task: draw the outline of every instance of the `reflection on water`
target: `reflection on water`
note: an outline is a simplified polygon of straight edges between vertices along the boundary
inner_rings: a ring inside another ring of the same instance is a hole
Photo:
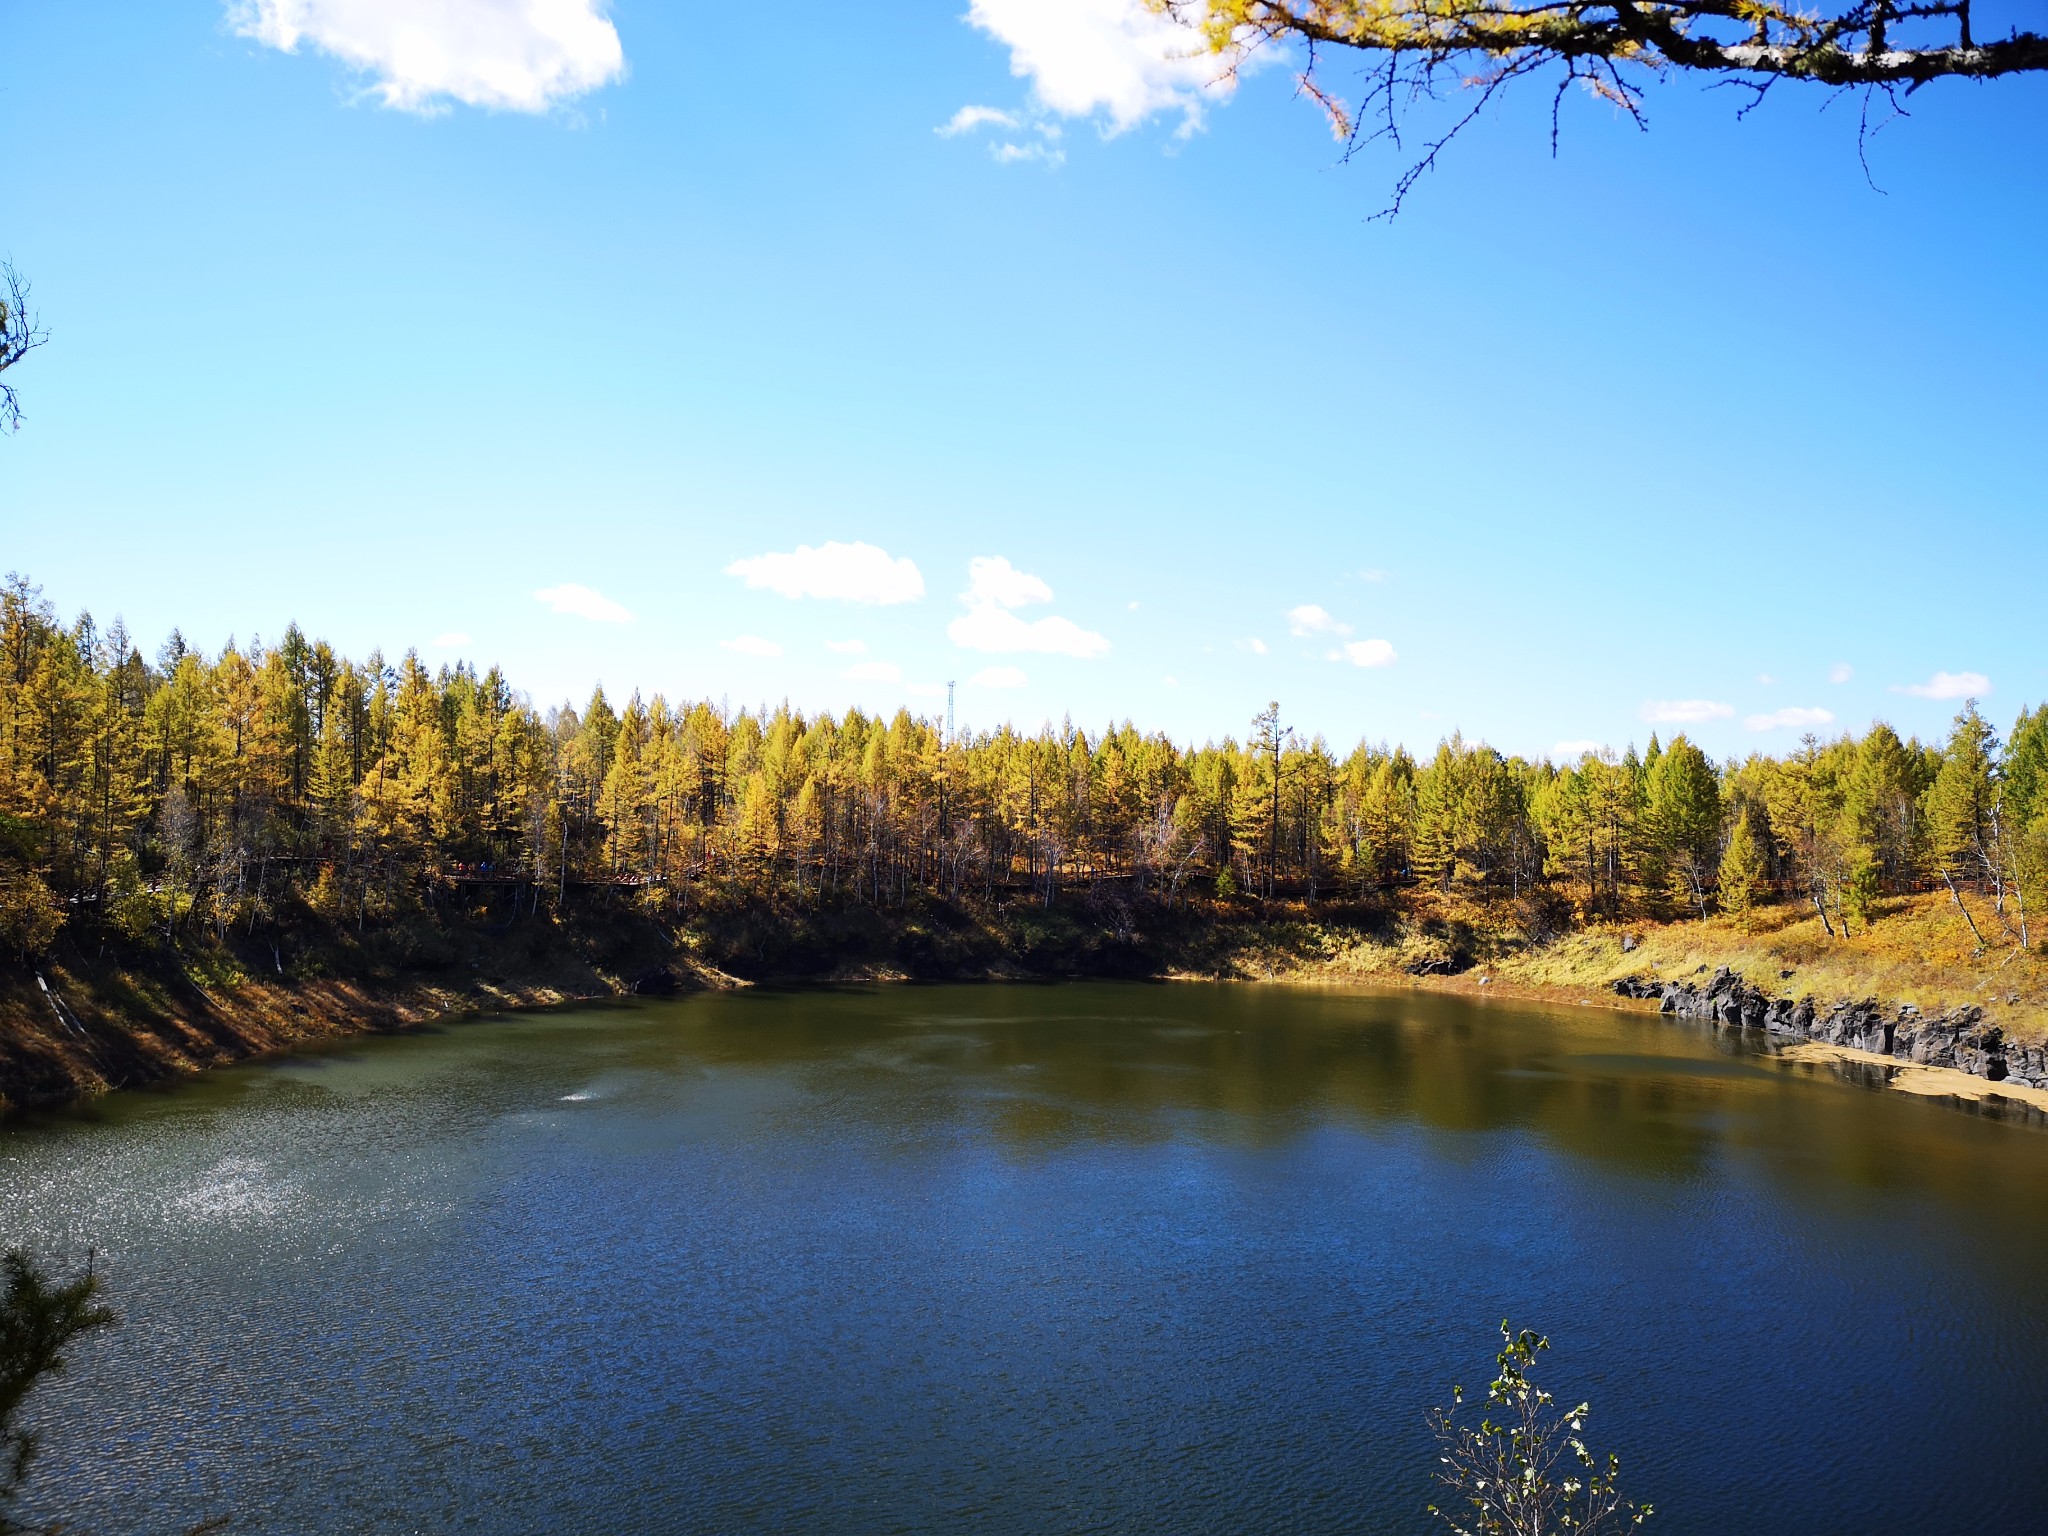
[[[0,1238],[99,1254],[126,1322],[45,1397],[48,1448],[32,1513],[96,1532],[159,1531],[225,1513],[243,1530],[1420,1531],[1430,1462],[1421,1411],[1489,1363],[1491,1325],[1505,1313],[1553,1331],[1559,1390],[1594,1397],[1596,1441],[1616,1445],[1667,1531],[2032,1530],[2032,1431],[2048,1408],[2048,1133],[1818,1079],[1701,1032],[1638,1015],[1267,987],[1062,985],[726,995],[523,1016],[248,1068],[0,1133]]]

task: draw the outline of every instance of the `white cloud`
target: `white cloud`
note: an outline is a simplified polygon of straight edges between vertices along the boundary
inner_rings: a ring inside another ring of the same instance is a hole
[[[1206,103],[1228,99],[1235,87],[1227,59],[1209,53],[1200,34],[1151,10],[1142,0],[971,0],[967,21],[1009,49],[1011,74],[1030,81],[1036,101],[1051,113],[1071,117],[1098,116],[1107,134],[1121,133],[1160,113],[1180,113],[1183,136],[1199,126]]]
[[[1020,126],[1019,118],[1009,112],[989,106],[967,105],[960,108],[948,122],[934,130],[941,137],[954,137],[987,126],[1015,129]]]
[[[1141,606],[1140,600],[1132,600],[1127,603],[1127,611],[1137,612]]]
[[[368,76],[365,92],[391,108],[427,114],[445,110],[448,103],[536,113],[618,79],[626,67],[619,37],[607,14],[610,0],[227,0],[227,22],[236,34],[291,54],[307,43]]]
[[[758,657],[776,657],[783,654],[783,648],[780,644],[761,637],[750,635],[743,635],[719,642],[721,649],[739,654]]]
[[[1397,653],[1391,643],[1383,639],[1368,639],[1345,642],[1337,649],[1327,653],[1327,659],[1345,661],[1360,668],[1375,668],[1393,664],[1397,659]]]
[[[1038,141],[1001,138],[987,145],[988,154],[997,164],[1038,163],[1052,169],[1064,165],[1066,156],[1056,143],[1064,135],[1060,126],[1039,116],[1029,121],[1018,114],[989,106],[969,105],[960,108],[949,121],[934,130],[940,137],[951,138],[974,133],[983,128],[999,129],[1009,133],[1036,133]]]
[[[1352,633],[1352,627],[1336,620],[1318,604],[1304,604],[1289,610],[1287,616],[1292,636],[1306,638],[1322,634],[1346,635]]]
[[[948,633],[955,644],[967,649],[999,654],[1020,653],[1060,654],[1078,658],[1088,658],[1104,654],[1111,648],[1107,638],[1098,633],[1087,631],[1064,617],[1050,616],[1032,621],[1021,620],[1016,614],[990,603],[978,604],[949,624]]]
[[[827,640],[824,647],[829,651],[840,654],[865,654],[868,646],[864,640],[856,638],[845,640]]]
[[[1656,723],[1696,724],[1712,720],[1732,717],[1735,712],[1733,706],[1721,702],[1695,699],[1670,701],[1646,701],[1641,708],[1641,715],[1644,720]]]
[[[1774,686],[1777,681],[1773,675],[1766,673],[1759,673],[1756,678],[1757,684],[1764,686]]]
[[[1052,589],[1038,576],[1019,571],[1003,557],[977,557],[969,562],[969,590],[961,595],[968,611],[951,622],[947,634],[962,648],[997,653],[1037,652],[1085,658],[1105,654],[1111,647],[1105,636],[1084,629],[1064,617],[1050,616],[1027,622],[1010,610],[1052,600]]]
[[[472,644],[472,637],[464,631],[451,631],[436,636],[431,644],[437,649],[451,649]]]
[[[1844,684],[1850,681],[1854,674],[1854,670],[1851,665],[1845,662],[1838,662],[1830,668],[1828,675],[1828,682],[1839,685]]]
[[[1892,692],[1933,700],[1951,700],[1985,696],[1992,692],[1992,684],[1985,674],[1967,671],[1956,673],[1938,671],[1925,683],[1892,686]]]
[[[913,683],[907,685],[906,691],[913,696],[937,698],[945,696],[947,691],[946,686],[940,683]]]
[[[1053,169],[1064,164],[1066,157],[1063,150],[1040,143],[1018,143],[1007,141],[989,146],[991,156],[998,164],[1039,163]]]
[[[1599,754],[1605,750],[1605,743],[1588,739],[1560,741],[1554,744],[1550,755],[1553,761],[1577,763],[1588,753]]]
[[[1387,571],[1377,568],[1366,568],[1357,573],[1359,579],[1372,584],[1383,584],[1387,578]]]
[[[772,590],[789,599],[809,597],[885,605],[917,600],[924,595],[924,581],[916,565],[908,558],[892,559],[884,550],[864,542],[847,543],[829,541],[815,548],[804,544],[787,553],[773,552],[737,560],[725,568],[727,574],[740,577],[749,588]]]
[[[596,622],[625,624],[633,621],[633,614],[622,605],[589,587],[573,583],[565,583],[553,587],[536,590],[533,596],[559,614],[578,616]]]
[[[1261,656],[1268,654],[1269,648],[1262,639],[1255,637],[1250,637],[1234,641],[1236,648]]]
[[[1012,666],[992,666],[981,670],[968,680],[971,685],[990,688],[1003,689],[1021,687],[1027,683],[1026,674],[1019,668]]]
[[[1750,731],[1767,731],[1781,729],[1803,729],[1832,724],[1836,717],[1826,708],[1793,706],[1766,713],[1752,714],[1745,718],[1744,724]]]
[[[879,661],[871,661],[857,664],[847,669],[844,674],[847,678],[860,681],[895,683],[903,681],[901,667],[894,663]]]
[[[1054,595],[1048,584],[1035,575],[1019,571],[1004,557],[975,557],[969,563],[969,589],[962,597],[970,603],[987,602],[1010,608],[1051,601]]]

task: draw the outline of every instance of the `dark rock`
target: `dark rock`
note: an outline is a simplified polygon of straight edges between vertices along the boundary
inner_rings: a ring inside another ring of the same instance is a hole
[[[1939,1020],[1929,1020],[1916,1031],[1909,1059],[1918,1065],[1951,1066],[1955,1064],[1956,1027]]]
[[[2009,1041],[2000,1027],[1983,1023],[1982,1008],[1971,1004],[1932,1019],[1908,1003],[1889,1012],[1875,1000],[1841,1001],[1819,1006],[1809,995],[1795,1001],[1747,986],[1740,975],[1723,966],[1715,969],[1703,985],[1695,980],[1663,982],[1641,975],[1618,979],[1611,985],[1618,996],[1659,999],[1661,1014],[1729,1028],[1762,1029],[1925,1065],[1955,1067],[1992,1081],[2048,1085],[2048,1048]]]
[[[1962,1069],[1992,1081],[2000,1081],[2008,1075],[2003,1030],[1997,1026],[1980,1027],[1973,1021],[1958,1034],[1955,1047],[1955,1063]]]

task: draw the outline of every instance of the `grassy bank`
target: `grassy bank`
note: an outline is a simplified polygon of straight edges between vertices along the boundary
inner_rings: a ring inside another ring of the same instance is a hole
[[[1760,914],[1747,928],[1727,919],[1632,925],[1549,936],[1529,914],[1412,891],[1385,905],[1200,902],[1171,909],[1079,894],[1048,907],[1030,901],[980,909],[924,900],[902,909],[786,907],[763,901],[698,908],[680,925],[658,922],[626,901],[596,902],[561,917],[446,906],[365,931],[306,917],[260,940],[232,934],[139,945],[62,943],[40,965],[0,969],[0,1100],[8,1107],[50,1104],[110,1088],[134,1086],[341,1034],[405,1028],[447,1015],[611,995],[776,981],[1189,977],[1369,984],[1403,981],[1438,987],[1611,1005],[1615,978],[1648,974],[1675,980],[1727,965],[1766,989],[1791,995],[1910,1002],[1930,1013],[1971,1002],[2019,1038],[2048,1037],[2048,960],[2008,951],[1980,958],[1946,898],[1902,898],[1867,933],[1829,939],[1816,917],[1788,907]]]
[[[1562,990],[1600,988],[1623,976],[1652,975],[1665,980],[1685,979],[1727,965],[1767,992],[1788,996],[1910,1003],[1929,1015],[1972,1004],[2017,1038],[2035,1042],[2048,1037],[2048,957],[2007,947],[1978,955],[1969,930],[1946,895],[1898,898],[1884,903],[1875,924],[1848,937],[1830,936],[1812,908],[1780,907],[1758,911],[1746,926],[1729,917],[1588,931],[1516,955],[1502,967],[1504,977]]]

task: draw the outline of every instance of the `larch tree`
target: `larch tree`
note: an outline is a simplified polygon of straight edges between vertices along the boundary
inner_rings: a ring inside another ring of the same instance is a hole
[[[1646,771],[1646,819],[1664,870],[1703,920],[1707,914],[1707,895],[1720,860],[1723,811],[1718,775],[1704,753],[1682,733],[1650,763]]]
[[[1371,881],[1376,885],[1386,885],[1406,871],[1411,861],[1411,841],[1415,819],[1414,766],[1404,750],[1383,758],[1374,769],[1361,801],[1361,817]]]
[[[1264,786],[1268,814],[1267,818],[1265,894],[1272,895],[1279,854],[1279,828],[1282,787],[1282,752],[1292,736],[1292,731],[1281,724],[1279,703],[1275,700],[1253,720],[1253,746],[1258,754],[1260,765],[1269,776]]]
[[[1417,775],[1414,822],[1411,841],[1414,866],[1419,877],[1448,892],[1455,878],[1458,855],[1460,759],[1463,751],[1462,737],[1455,734],[1451,740],[1440,742],[1434,760]]]
[[[1928,790],[1924,806],[1929,864],[1943,883],[1971,931],[1980,952],[1986,947],[1984,937],[1960,892],[1957,882],[1983,876],[1991,862],[1996,736],[1971,699],[1956,718],[1938,775]]]
[[[1807,735],[1798,752],[1779,762],[1766,764],[1762,779],[1762,797],[1773,842],[1790,856],[1791,865],[1829,936],[1848,936],[1850,914],[1842,903],[1853,856],[1843,838],[1845,781],[1840,753],[1822,747],[1815,737]]]
[[[1719,898],[1722,908],[1747,928],[1754,908],[1765,888],[1767,868],[1763,847],[1751,828],[1751,819],[1745,811],[1736,816],[1718,867]]]
[[[2029,905],[2037,911],[2048,905],[2048,706],[2021,712],[2009,739],[2001,768],[2001,799],[2004,842],[2011,868],[2011,880],[2019,907],[2020,938],[2023,948],[2031,942],[2028,914]]]
[[[1402,749],[1362,742],[1342,758],[1271,717],[1250,739],[1184,745],[1124,723],[1092,734],[1067,725],[946,737],[932,720],[631,698],[537,712],[496,670],[344,658],[298,631],[205,654],[175,636],[148,662],[119,623],[61,622],[32,582],[0,582],[0,951],[40,961],[64,935],[175,947],[232,938],[278,969],[318,924],[401,928],[446,906],[509,905],[512,922],[564,911],[576,891],[668,918],[767,896],[780,908],[905,907],[925,898],[1001,905],[1017,896],[1048,905],[1069,893],[1124,922],[1134,899],[1178,901],[1200,888],[1321,897],[1341,871],[1347,892],[1365,899],[1417,877],[1459,901],[1513,901],[1539,886],[1572,893],[1594,923],[1706,905],[1717,874],[1724,908],[1738,913],[1774,892],[1809,895],[1824,921],[1869,922],[1873,895],[1946,873],[1990,936],[1969,886],[1999,893],[2008,937],[2027,946],[2048,878],[2048,712],[2023,714],[2004,753],[1972,711],[1942,753],[1883,728],[1716,771],[1684,737],[1640,754],[1588,753],[1568,768],[1523,761],[1455,733],[1421,766]],[[1723,806],[1735,834],[1722,855]]]

